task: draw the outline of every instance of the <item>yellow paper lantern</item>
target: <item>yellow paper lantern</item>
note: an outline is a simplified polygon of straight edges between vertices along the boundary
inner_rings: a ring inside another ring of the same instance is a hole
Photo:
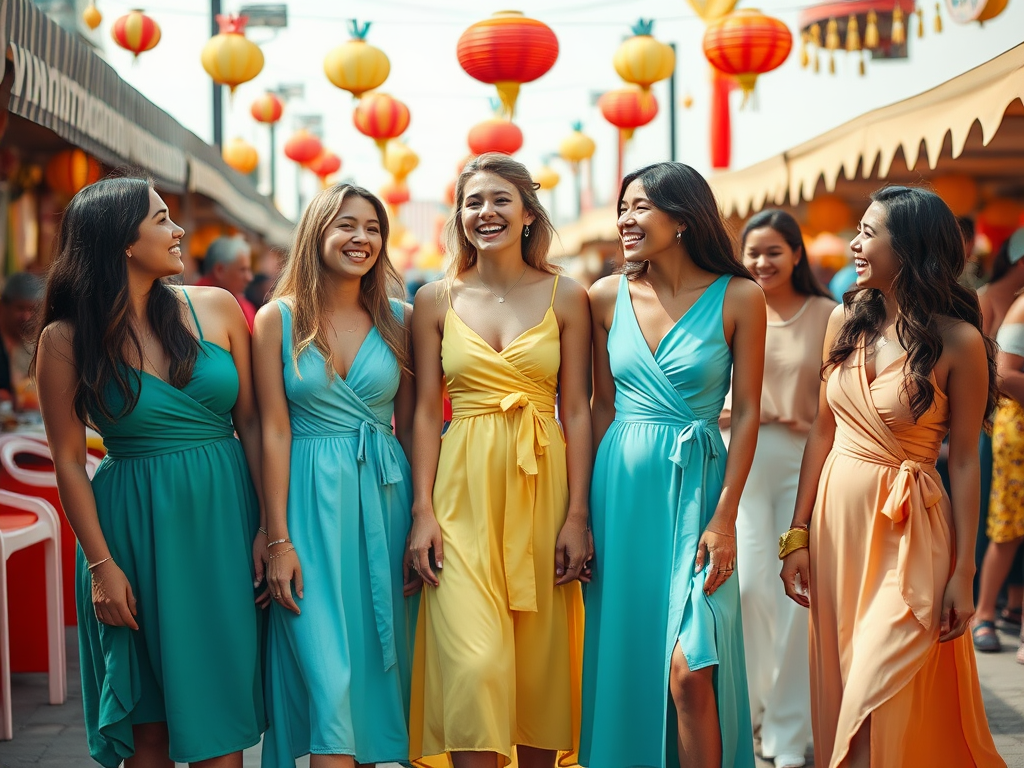
[[[95,4],[92,3],[83,11],[82,16],[83,23],[91,30],[95,30],[100,24],[103,18],[101,12],[96,8]]]
[[[357,98],[366,92],[379,87],[385,82],[390,72],[389,58],[379,49],[367,43],[365,37],[370,27],[370,22],[361,25],[354,19],[349,22],[350,33],[354,37],[328,53],[324,60],[324,72],[332,84],[341,89],[349,91]]]
[[[978,186],[974,179],[968,176],[959,174],[952,174],[935,178],[932,182],[932,186],[935,192],[950,208],[955,216],[965,216],[971,213],[977,207],[979,198]]]
[[[218,15],[216,18],[221,30],[219,34],[211,38],[204,46],[201,53],[201,62],[206,71],[216,83],[229,86],[232,93],[238,85],[250,81],[260,73],[264,65],[264,57],[260,47],[244,36],[244,29],[249,17],[241,16],[226,16]]]
[[[222,151],[222,156],[226,163],[235,170],[244,175],[250,174],[258,168],[259,158],[256,148],[241,138],[234,138],[224,144]]]
[[[545,164],[535,171],[532,175],[535,182],[539,185],[542,190],[552,190],[557,186],[560,180],[560,175],[554,170]]]
[[[392,138],[385,146],[383,158],[384,168],[398,181],[402,181],[418,166],[420,159],[418,155],[402,141]]]
[[[577,122],[573,126],[573,132],[563,139],[559,146],[559,154],[566,161],[575,164],[591,158],[596,148],[595,142],[582,132],[582,124]]]
[[[652,84],[670,77],[675,69],[675,53],[672,47],[652,38],[653,20],[640,19],[632,28],[634,36],[624,41],[617,50],[613,58],[613,64],[617,73],[626,82],[638,85],[646,92]]]

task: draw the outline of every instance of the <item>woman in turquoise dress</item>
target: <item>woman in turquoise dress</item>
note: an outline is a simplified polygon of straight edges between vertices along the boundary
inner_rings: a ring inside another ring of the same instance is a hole
[[[41,409],[54,462],[62,505],[79,541],[77,582],[78,628],[86,731],[90,755],[103,766],[162,766],[174,761],[211,768],[241,768],[241,750],[256,744],[265,727],[261,662],[262,615],[254,587],[262,581],[264,540],[258,539],[259,505],[251,477],[259,472],[260,426],[252,389],[248,327],[234,297],[218,288],[176,288],[162,281],[183,271],[180,244],[184,231],[170,220],[166,206],[146,179],[112,177],[85,188],[71,200],[60,225],[57,255],[49,275],[35,363]],[[86,423],[102,433],[107,453],[91,483],[86,473]]]
[[[663,162],[626,175],[620,193],[618,227],[626,261],[624,275],[601,279],[590,289],[594,334],[594,433],[599,444],[593,476],[591,510],[597,564],[587,594],[580,763],[591,768],[710,766],[753,768],[754,760],[735,559],[735,524],[739,498],[752,461],[758,428],[766,320],[764,295],[736,259],[708,184],[687,165]],[[716,424],[733,378],[732,442],[728,455]]]
[[[388,297],[401,290],[401,282],[387,255],[388,219],[382,203],[365,189],[341,184],[320,192],[305,211],[298,226],[295,245],[272,302],[258,312],[253,340],[256,387],[263,423],[263,480],[270,540],[268,575],[272,599],[267,658],[267,704],[271,725],[263,742],[263,768],[294,766],[296,757],[311,753],[310,768],[408,760],[408,715],[411,653],[418,599],[405,599],[419,588],[419,580],[403,578],[403,558],[411,507],[410,468],[402,446],[409,446],[413,397],[405,304]]]

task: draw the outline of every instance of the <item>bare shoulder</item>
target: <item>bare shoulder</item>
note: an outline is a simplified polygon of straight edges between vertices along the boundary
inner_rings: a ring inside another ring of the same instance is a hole
[[[1011,324],[1024,323],[1024,295],[1016,298],[1005,313],[1002,323],[1002,325]]]
[[[414,300],[413,309],[415,314],[438,319],[445,304],[445,287],[443,281],[438,280],[426,284],[417,290]]]
[[[939,320],[939,330],[942,336],[943,346],[943,351],[955,360],[965,356],[973,356],[979,353],[985,354],[985,342],[981,331],[968,322],[955,318],[943,316]]]
[[[282,316],[280,307],[278,301],[270,301],[258,310],[255,317],[254,326],[253,330],[254,334],[274,328],[280,329],[282,322]]]
[[[39,345],[41,350],[57,355],[70,361],[73,357],[74,328],[70,323],[62,320],[52,322],[43,329],[40,335]]]
[[[555,304],[575,309],[580,307],[588,302],[587,293],[586,289],[575,280],[565,275],[561,275],[558,279],[558,283],[555,295]]]
[[[228,302],[237,303],[234,298],[228,291],[216,286],[208,286],[191,285],[187,286],[170,286],[183,302],[186,294],[196,308],[205,307],[220,307],[227,306]]]
[[[747,302],[759,300],[764,304],[764,295],[762,290],[758,284],[752,280],[743,277],[735,276],[729,280],[726,290],[726,301],[733,302]]]
[[[610,275],[598,279],[589,289],[589,297],[591,304],[595,309],[607,307],[615,303],[620,282],[620,280],[627,279],[620,275]]]

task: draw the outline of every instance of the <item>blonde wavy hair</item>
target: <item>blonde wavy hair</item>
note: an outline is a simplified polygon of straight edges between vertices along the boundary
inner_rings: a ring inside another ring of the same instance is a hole
[[[476,263],[477,253],[467,238],[461,219],[464,204],[465,186],[472,177],[481,172],[493,173],[515,186],[519,193],[525,210],[534,216],[534,220],[530,225],[530,236],[521,238],[522,259],[528,265],[543,272],[558,274],[561,270],[548,262],[548,255],[555,231],[547,213],[540,203],[536,191],[540,187],[534,181],[525,166],[502,153],[484,153],[467,163],[457,178],[455,190],[455,206],[444,227],[444,240],[447,257],[444,282],[446,289],[450,289],[457,277]]]
[[[388,255],[389,220],[383,202],[366,189],[348,184],[330,186],[316,195],[304,211],[297,227],[294,244],[272,299],[290,299],[293,317],[293,363],[312,343],[325,358],[329,378],[334,376],[333,354],[327,339],[328,325],[325,315],[329,286],[322,258],[322,248],[326,230],[337,217],[346,198],[352,194],[364,199],[374,207],[380,226],[382,245],[376,261],[360,282],[360,304],[370,315],[374,325],[404,371],[410,371],[409,335],[403,320],[396,317],[389,298],[404,296],[404,284]]]

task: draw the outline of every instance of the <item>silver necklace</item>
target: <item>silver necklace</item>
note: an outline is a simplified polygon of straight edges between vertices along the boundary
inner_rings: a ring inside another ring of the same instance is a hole
[[[499,303],[505,303],[505,297],[515,288],[525,275],[527,271],[526,266],[519,277],[503,295],[499,296],[481,279],[481,284],[497,299]]]

